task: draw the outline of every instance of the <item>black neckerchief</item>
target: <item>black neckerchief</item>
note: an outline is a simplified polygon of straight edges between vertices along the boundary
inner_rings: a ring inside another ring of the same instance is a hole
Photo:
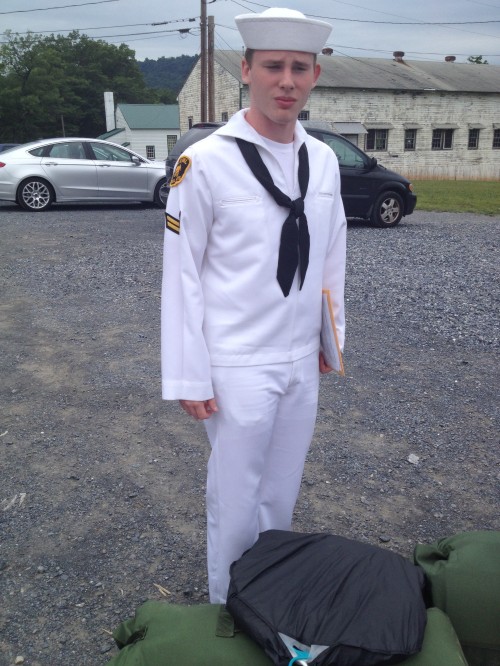
[[[275,185],[271,175],[254,144],[236,137],[236,141],[245,160],[254,175],[261,184],[271,195],[277,204],[290,209],[290,212],[284,223],[282,228],[277,271],[277,279],[286,298],[289,294],[297,268],[299,266],[300,282],[299,289],[302,288],[307,270],[309,261],[310,240],[307,219],[304,210],[304,201],[307,191],[309,179],[309,164],[307,148],[304,142],[300,147],[299,154],[298,177],[301,197],[293,201]]]

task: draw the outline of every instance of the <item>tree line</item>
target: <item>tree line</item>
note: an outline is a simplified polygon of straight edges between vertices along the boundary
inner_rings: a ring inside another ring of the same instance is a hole
[[[178,94],[187,79],[199,56],[182,55],[177,57],[161,57],[157,60],[147,59],[139,62],[139,66],[147,86],[154,89],[165,89],[165,83],[169,84],[166,87],[176,95]]]
[[[0,141],[21,143],[40,138],[60,136],[78,136],[95,137],[106,131],[103,94],[106,90],[114,92],[115,103],[175,103],[178,92],[198,56],[184,56],[140,63],[135,59],[135,52],[124,44],[117,46],[101,40],[94,40],[75,31],[66,36],[57,35],[43,36],[32,33],[22,36],[9,32],[3,33],[7,41],[0,45]]]

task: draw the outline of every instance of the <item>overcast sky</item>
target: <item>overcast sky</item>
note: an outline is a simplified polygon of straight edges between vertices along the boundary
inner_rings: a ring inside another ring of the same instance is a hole
[[[466,62],[469,55],[481,55],[492,64],[500,65],[500,0],[296,0],[262,0],[256,3],[245,0],[207,0],[207,14],[215,18],[215,48],[241,51],[242,43],[234,23],[234,15],[259,12],[269,6],[290,7],[329,21],[334,27],[328,44],[336,55],[351,57],[368,57],[391,58],[394,50],[404,51],[408,60],[443,60],[446,55],[455,55],[458,62]],[[0,31],[10,30],[24,35],[28,30],[43,35],[58,33],[65,35],[72,30],[116,44],[124,43],[134,50],[138,60],[196,54],[200,52],[199,28],[201,0],[0,0]],[[0,42],[6,38],[0,34]]]

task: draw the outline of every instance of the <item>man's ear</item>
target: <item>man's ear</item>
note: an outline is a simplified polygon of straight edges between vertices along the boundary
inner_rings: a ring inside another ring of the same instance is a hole
[[[250,69],[251,69],[249,64],[245,58],[244,57],[241,64],[241,68],[242,78],[243,83],[248,84],[250,83]]]
[[[318,80],[321,72],[321,68],[319,64],[317,64],[315,65],[314,74],[314,82],[312,87],[315,87]]]

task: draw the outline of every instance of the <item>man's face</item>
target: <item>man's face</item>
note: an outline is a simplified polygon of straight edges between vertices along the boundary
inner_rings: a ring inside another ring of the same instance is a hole
[[[251,67],[245,59],[242,64],[242,81],[250,86],[250,110],[246,117],[258,132],[272,139],[274,133],[280,133],[285,127],[292,128],[320,74],[320,67],[315,62],[314,55],[309,53],[290,51],[257,51],[253,55]]]

